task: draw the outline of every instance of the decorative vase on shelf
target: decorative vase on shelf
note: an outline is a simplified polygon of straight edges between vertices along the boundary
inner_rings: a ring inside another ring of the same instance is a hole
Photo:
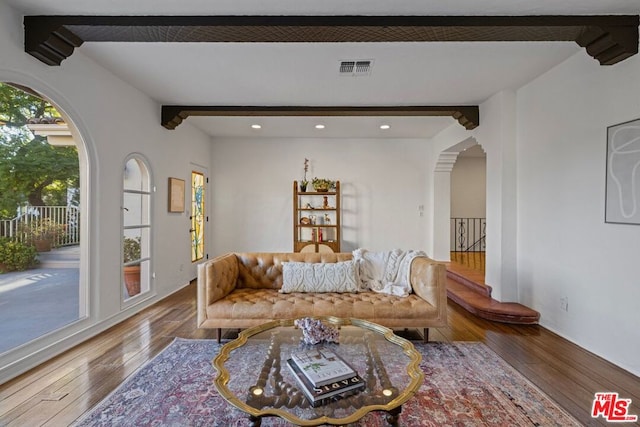
[[[308,182],[304,181],[303,180],[300,184],[300,191],[302,192],[306,192],[307,188],[307,186]]]

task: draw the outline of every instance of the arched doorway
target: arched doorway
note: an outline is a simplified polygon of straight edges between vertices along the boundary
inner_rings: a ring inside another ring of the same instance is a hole
[[[485,271],[486,229],[486,154],[480,145],[476,144],[460,152],[451,171],[451,199],[450,240],[451,260],[464,265],[475,270]]]
[[[451,214],[452,208],[452,181],[451,177],[453,169],[461,152],[478,145],[476,138],[470,137],[440,152],[434,168],[433,185],[433,204],[434,208],[433,217],[433,257],[438,260],[445,261],[449,261],[451,256],[452,242]]]

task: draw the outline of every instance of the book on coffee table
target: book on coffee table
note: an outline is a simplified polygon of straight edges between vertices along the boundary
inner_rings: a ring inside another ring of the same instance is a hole
[[[306,397],[314,407],[321,405],[328,399],[352,394],[365,388],[365,381],[356,373],[354,376],[321,386],[314,386],[302,372],[294,360],[291,358],[287,360],[287,364],[294,375],[298,383],[299,387]]]
[[[352,378],[358,374],[355,370],[332,350],[325,348],[315,348],[292,353],[291,358],[313,386],[321,386],[345,379]]]

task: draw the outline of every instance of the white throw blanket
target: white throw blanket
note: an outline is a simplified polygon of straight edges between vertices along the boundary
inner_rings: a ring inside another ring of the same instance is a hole
[[[359,267],[360,282],[363,290],[368,289],[372,290],[376,292],[404,297],[409,295],[412,291],[409,278],[410,268],[412,260],[418,256],[426,256],[425,252],[412,250],[406,251],[398,249],[382,252],[372,252],[361,248],[353,251],[353,258],[357,263]]]

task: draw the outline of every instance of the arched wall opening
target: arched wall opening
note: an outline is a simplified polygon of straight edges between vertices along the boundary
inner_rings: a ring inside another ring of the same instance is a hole
[[[434,243],[433,244],[433,257],[438,260],[446,261],[450,261],[452,244],[451,209],[452,198],[451,175],[459,155],[470,148],[479,145],[478,141],[473,137],[469,137],[445,149],[440,152],[434,169],[433,192],[434,207],[433,230]]]
[[[504,91],[495,95],[480,106],[482,125],[475,129],[470,134],[453,127],[442,132],[435,138],[432,161],[434,173],[429,191],[433,210],[429,252],[437,260],[449,260],[450,231],[449,227],[450,203],[450,172],[459,152],[476,144],[481,144],[486,153],[486,216],[487,226],[485,274],[485,282],[492,287],[492,297],[498,301],[518,301],[518,287],[516,270],[517,262],[517,188],[518,180],[516,150],[516,97],[514,92]]]
[[[451,172],[451,199],[450,242],[451,260],[462,264],[477,271],[485,271],[486,228],[486,154],[482,146],[478,144],[470,147],[460,152]]]

